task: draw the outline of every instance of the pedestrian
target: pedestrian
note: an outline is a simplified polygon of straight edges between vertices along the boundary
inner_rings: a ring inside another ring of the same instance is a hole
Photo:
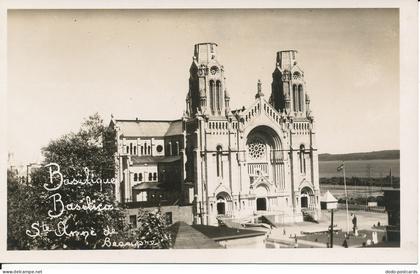
[[[346,239],[344,239],[344,241],[342,245],[344,248],[348,248],[348,244]]]
[[[286,231],[284,227],[283,229],[283,235],[285,236],[286,235]]]
[[[352,217],[353,229],[353,233],[356,234],[357,232],[356,233],[357,229],[357,218],[355,214],[353,213],[352,212]]]
[[[373,231],[372,234],[372,240],[373,244],[377,244],[378,242],[378,236],[376,231]]]

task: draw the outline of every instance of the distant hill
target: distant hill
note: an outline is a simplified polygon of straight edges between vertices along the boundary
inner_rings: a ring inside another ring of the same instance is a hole
[[[337,154],[330,154],[326,153],[322,154],[319,154],[319,161],[337,161],[362,160],[366,160],[389,159],[400,159],[400,151],[398,150],[382,150],[384,151],[363,152],[359,153]]]

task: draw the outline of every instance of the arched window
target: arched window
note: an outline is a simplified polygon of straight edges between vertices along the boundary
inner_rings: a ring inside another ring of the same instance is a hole
[[[149,179],[148,177],[149,181],[152,181],[152,177],[153,175],[150,171],[149,175]]]
[[[157,174],[155,171],[153,174],[153,180],[156,181],[157,179]]]
[[[133,146],[131,142],[130,145],[130,154],[133,154]]]
[[[148,155],[151,155],[151,146],[148,146]]]
[[[223,177],[222,162],[222,148],[219,144],[219,146],[217,146],[216,163],[217,161],[217,177]]]
[[[304,145],[301,145],[300,148],[299,158],[300,160],[300,172],[302,173],[306,173],[306,169],[305,156],[305,149]]]
[[[134,149],[134,155],[137,155],[137,146],[135,144]]]
[[[126,153],[129,154],[129,146],[126,146]]]
[[[293,85],[293,109],[296,113],[297,111],[298,100],[297,90],[297,86],[295,85]]]
[[[267,159],[267,148],[265,143],[264,140],[258,137],[254,137],[247,142],[248,149],[248,153],[249,157],[253,162],[257,161],[261,162]]]
[[[223,103],[222,86],[220,81],[217,81],[216,84],[217,103],[217,110],[220,111],[221,111]]]
[[[138,177],[137,179],[137,173],[134,173],[134,181],[137,181]]]
[[[176,145],[176,154],[178,157],[180,149],[179,148],[179,143],[177,140]]]
[[[170,141],[168,144],[168,150],[169,156],[172,156],[172,144]]]
[[[141,151],[141,155],[143,155],[144,151],[143,153],[143,146],[140,147]]]
[[[303,91],[303,87],[304,86],[300,85],[298,87],[298,95],[299,107],[299,111],[303,112],[301,111],[303,111],[303,106],[304,104],[303,99],[304,101]]]
[[[211,80],[209,84],[210,86],[210,109],[213,111],[215,111],[215,85],[213,80]]]
[[[140,173],[138,175],[138,180],[141,182],[143,179],[143,175],[144,174]]]
[[[219,88],[219,84],[220,83],[216,82],[216,94],[215,103],[217,111],[220,111],[220,99]]]

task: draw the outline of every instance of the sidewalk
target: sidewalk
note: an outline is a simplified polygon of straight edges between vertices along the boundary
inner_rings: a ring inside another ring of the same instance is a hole
[[[324,210],[322,220],[318,223],[303,222],[301,223],[287,224],[279,225],[268,233],[267,241],[290,246],[293,246],[295,242],[294,238],[295,234],[297,237],[304,236],[303,232],[309,232],[328,231],[330,224],[330,215]],[[387,215],[383,213],[361,212],[354,211],[358,219],[358,226],[359,230],[365,229],[368,230],[372,229],[373,224],[377,224],[378,220],[384,226],[387,222]],[[338,210],[334,215],[334,229],[340,229],[345,232],[347,228],[346,211]],[[315,242],[298,239],[298,244],[303,245],[306,247],[320,247],[325,248],[327,247],[326,242]],[[333,248],[345,248],[340,245],[335,244]],[[351,220],[349,216],[349,228],[352,228]],[[352,213],[349,210],[349,215]]]

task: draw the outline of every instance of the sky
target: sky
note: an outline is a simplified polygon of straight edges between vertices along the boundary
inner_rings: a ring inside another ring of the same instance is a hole
[[[72,131],[77,131],[84,119],[97,111],[108,124],[112,114],[118,119],[179,119],[185,108],[185,98],[188,91],[189,68],[192,62],[194,44],[202,42],[216,42],[218,46],[218,60],[225,67],[226,84],[231,96],[231,109],[252,105],[259,78],[268,101],[271,90],[271,75],[274,70],[276,51],[296,48],[298,64],[305,72],[306,89],[311,98],[311,108],[315,117],[317,142],[319,153],[345,153],[392,149],[399,149],[399,24],[398,9],[323,9],[225,10],[214,10],[9,10],[8,15],[7,91],[8,121],[7,131],[9,152],[13,152],[16,163],[40,162],[40,149],[52,140]]]

